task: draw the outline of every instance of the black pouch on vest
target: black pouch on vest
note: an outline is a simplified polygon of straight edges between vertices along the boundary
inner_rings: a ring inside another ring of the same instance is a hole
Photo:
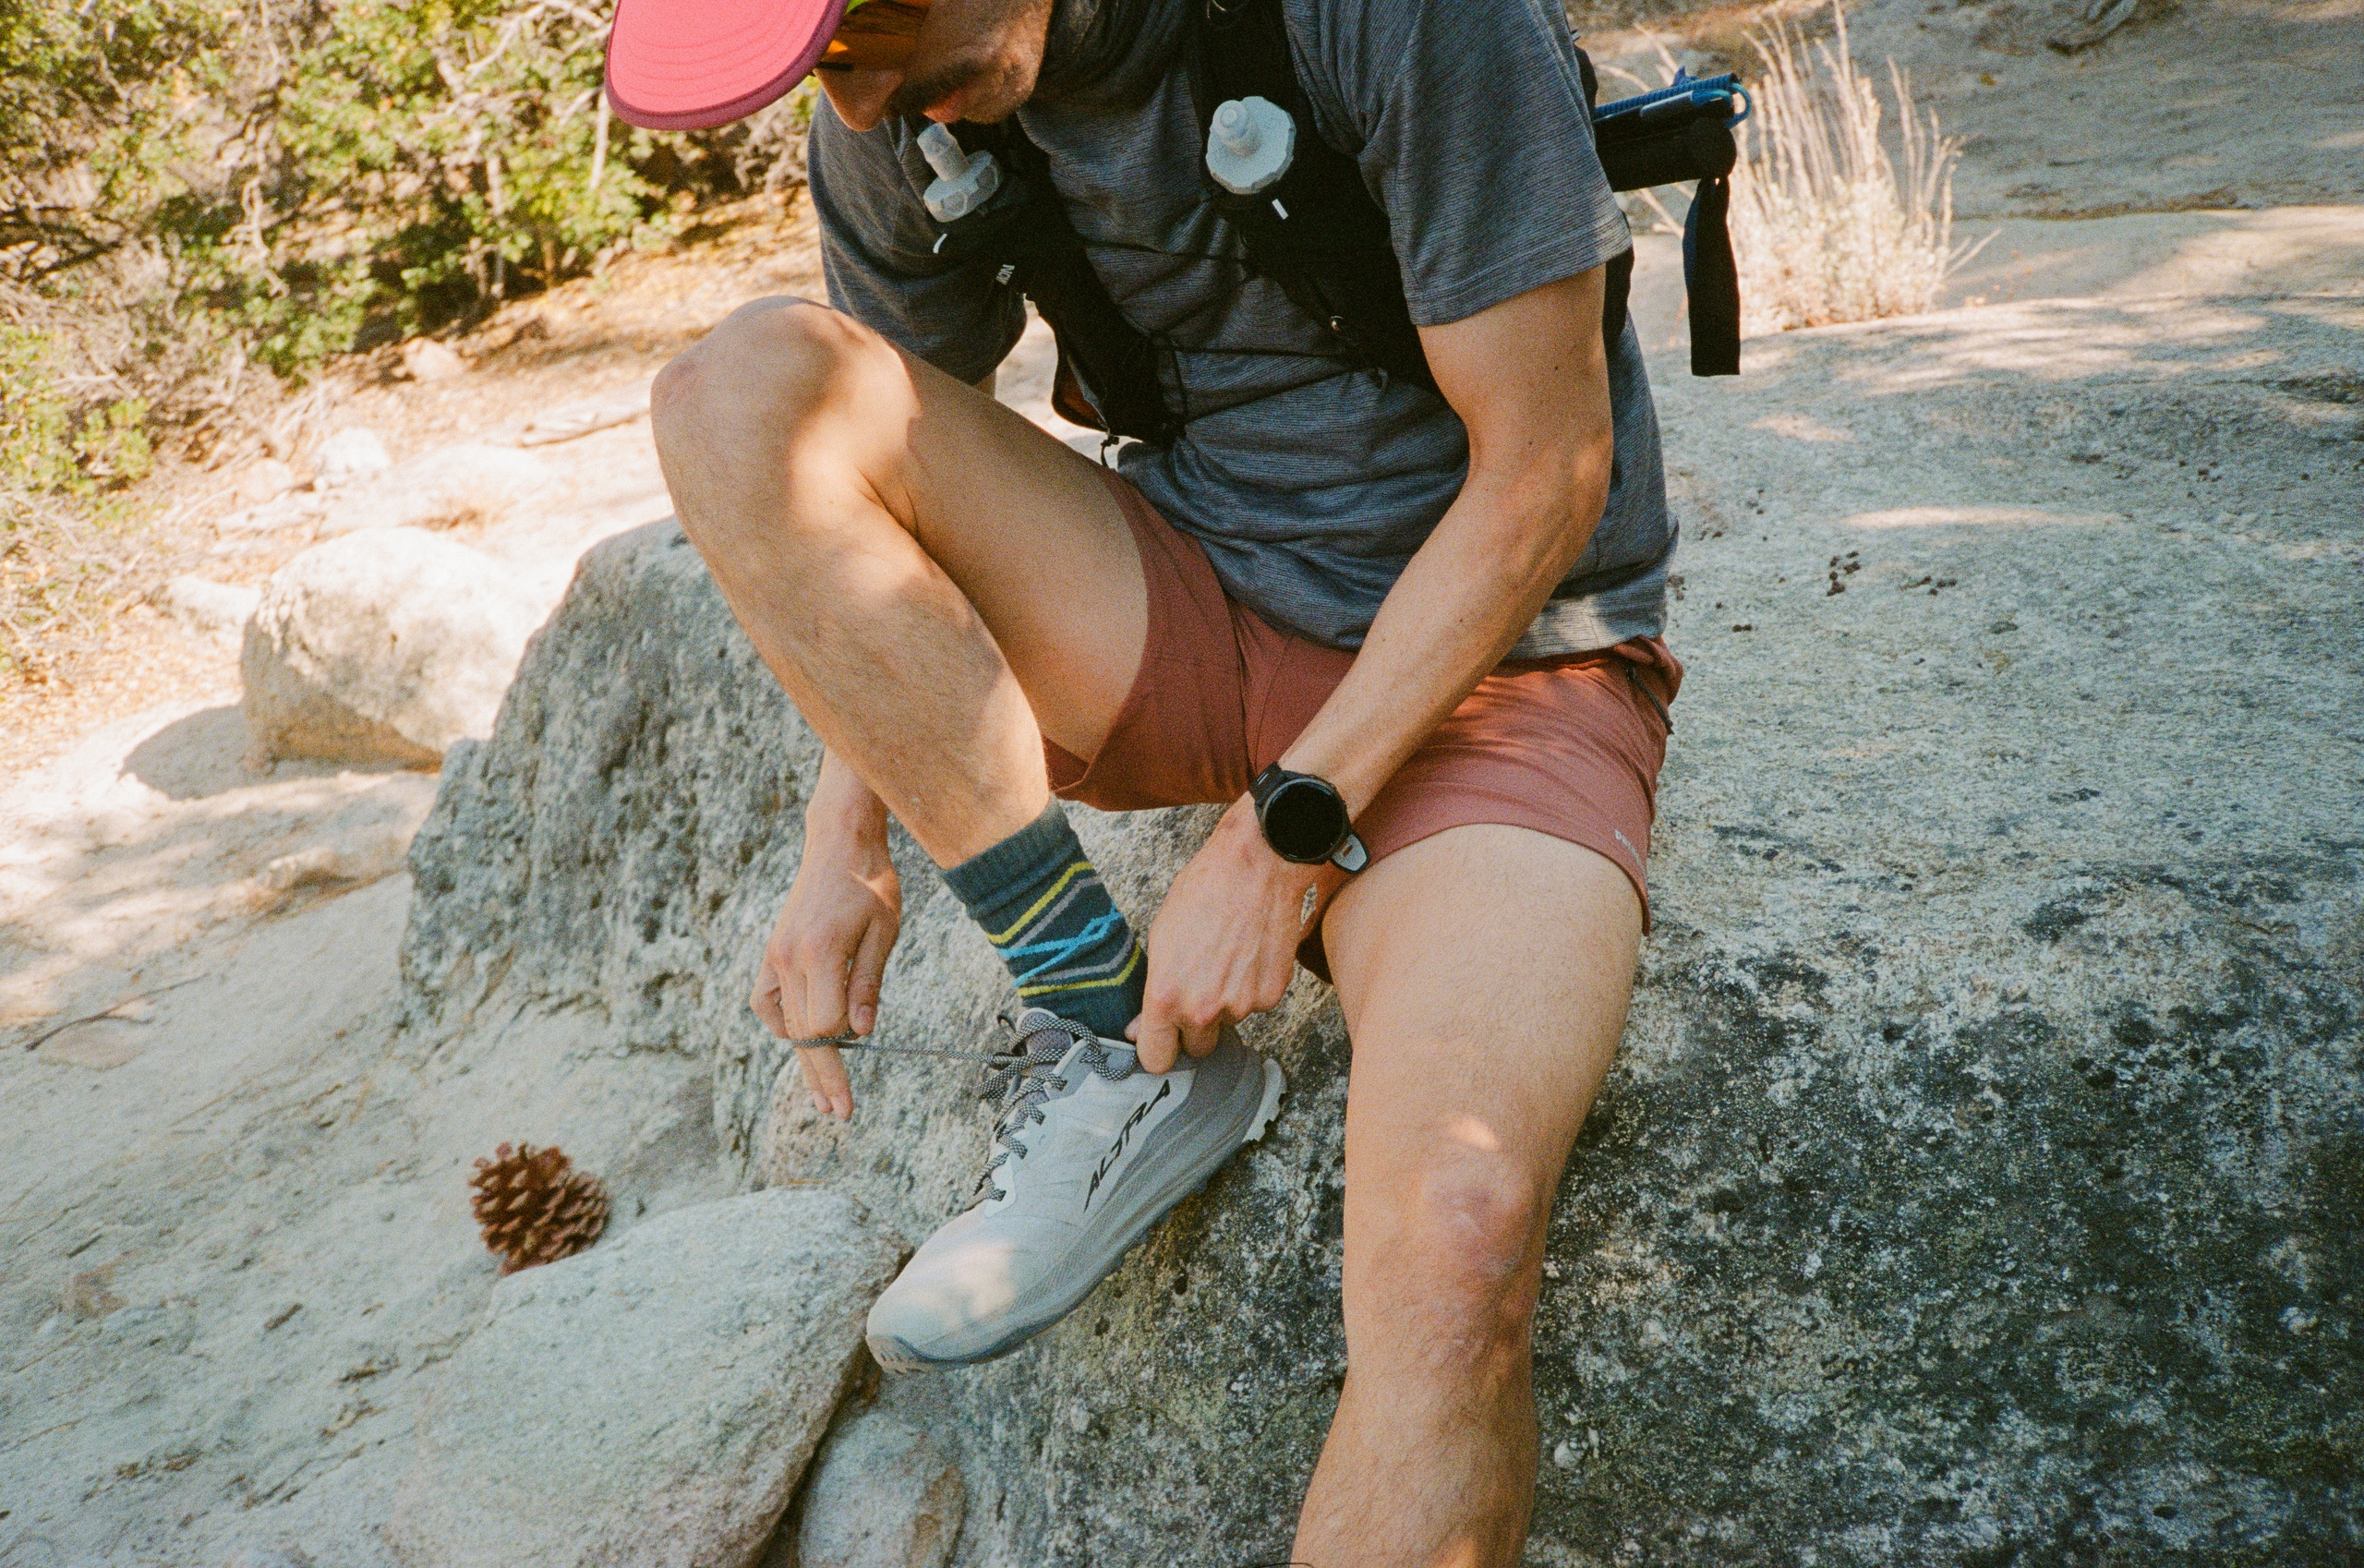
[[[1738,275],[1729,236],[1729,176],[1738,155],[1731,127],[1746,115],[1746,97],[1731,76],[1704,79],[1681,78],[1667,89],[1599,107],[1593,119],[1596,148],[1612,189],[1622,191],[1695,180],[1698,185],[1685,223],[1683,250],[1693,374],[1701,377],[1739,373],[1740,306]]]

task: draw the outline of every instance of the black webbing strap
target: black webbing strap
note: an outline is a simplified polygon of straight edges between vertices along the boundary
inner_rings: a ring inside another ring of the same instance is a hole
[[[1604,268],[1604,286],[1602,332],[1605,344],[1613,344],[1622,337],[1626,324],[1634,257],[1631,247],[1608,261]]]
[[[1437,390],[1406,304],[1387,217],[1369,194],[1356,162],[1322,139],[1295,71],[1281,0],[1200,0],[1186,46],[1200,146],[1205,146],[1216,108],[1225,102],[1260,96],[1284,108],[1297,126],[1291,165],[1275,184],[1252,195],[1235,194],[1216,182],[1201,158],[1198,166],[1207,199],[1228,216],[1238,230],[1251,271],[1270,278],[1338,342],[1343,359]]]
[[[1358,165],[1320,136],[1290,54],[1282,0],[1189,0],[1193,17],[1185,48],[1202,146],[1220,103],[1260,96],[1286,110],[1297,127],[1292,165],[1272,187],[1245,197],[1219,186],[1200,160],[1207,197],[1239,231],[1249,273],[1268,277],[1336,341],[1339,359],[1436,390],[1407,304],[1386,217],[1364,184]],[[1011,176],[986,209],[947,226],[940,253],[1001,263],[1000,280],[1023,291],[1053,330],[1059,347],[1052,405],[1073,423],[1166,445],[1180,429],[1181,413],[1166,404],[1158,362],[1169,345],[1132,326],[1110,297],[1049,178],[1047,161],[1012,118],[998,125],[954,127],[963,147],[993,151]],[[1739,284],[1728,232],[1729,176],[1737,149],[1726,122],[1731,100],[1686,96],[1697,85],[1682,78],[1670,88],[1595,110],[1595,144],[1611,188],[1620,191],[1697,180],[1683,246],[1695,376],[1739,373]],[[1607,263],[1601,330],[1613,344],[1626,328],[1634,256],[1630,247]],[[1598,84],[1590,58],[1576,50],[1589,106]]]
[[[1734,376],[1740,373],[1741,306],[1737,271],[1728,227],[1730,190],[1726,176],[1701,177],[1684,223],[1683,252],[1690,334],[1691,370],[1695,377]]]
[[[1728,97],[1700,103],[1652,94],[1660,101],[1648,109],[1621,113],[1622,103],[1596,113],[1596,146],[1612,190],[1623,191],[1694,180],[1698,183],[1685,223],[1683,251],[1694,376],[1739,374],[1740,315],[1739,283],[1728,227],[1730,194],[1728,177],[1737,157],[1737,145],[1726,121],[1731,113]]]
[[[1002,263],[1002,281],[1024,293],[1053,331],[1059,353],[1051,398],[1055,412],[1074,423],[1158,444],[1168,443],[1179,424],[1165,403],[1157,372],[1157,344],[1125,319],[1092,266],[1049,176],[1046,160],[1012,119],[996,126],[959,125],[955,129],[965,149],[989,151],[1004,162],[1006,195],[981,211],[947,226],[938,249],[947,256],[978,258]]]

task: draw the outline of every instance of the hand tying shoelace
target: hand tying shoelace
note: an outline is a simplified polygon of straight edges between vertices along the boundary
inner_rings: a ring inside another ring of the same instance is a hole
[[[1091,1032],[1062,1019],[1039,1024],[1020,1037],[1006,1017],[999,1020],[1012,1041],[1004,1064],[980,1096],[997,1112],[994,1140],[1001,1146],[979,1178],[977,1189],[995,1200],[1007,1195],[993,1180],[995,1172],[1014,1156],[1023,1158],[1028,1149],[1018,1135],[1028,1126],[1043,1120],[1043,1103],[1069,1087],[1067,1080],[1051,1071],[1079,1044],[1078,1060],[1101,1078],[1119,1082],[1137,1069],[1129,1058],[1119,1067]]]
[[[997,1019],[1004,1041],[994,1052],[971,1053],[885,1044],[850,1035],[798,1040],[798,1047],[827,1045],[876,1052],[983,1062],[995,1069],[980,1097],[995,1111],[994,1140],[1000,1147],[982,1174],[975,1189],[996,1200],[1007,1194],[994,1183],[994,1173],[1013,1156],[1023,1157],[1028,1150],[1019,1135],[1027,1126],[1044,1120],[1042,1104],[1068,1088],[1068,1080],[1052,1071],[1077,1045],[1082,1047],[1077,1058],[1092,1072],[1111,1081],[1121,1081],[1139,1069],[1128,1052],[1122,1063],[1116,1060],[1098,1038],[1079,1025],[1038,1011],[1030,1013],[1031,1026],[1022,1034],[1006,1013]]]

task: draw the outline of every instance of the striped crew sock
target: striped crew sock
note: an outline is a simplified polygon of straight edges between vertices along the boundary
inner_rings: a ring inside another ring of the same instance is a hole
[[[1145,952],[1091,863],[1055,799],[1031,825],[971,859],[943,872],[943,876],[1010,970],[1022,1002],[1047,1009],[1116,1041],[1140,1010],[1145,983]]]

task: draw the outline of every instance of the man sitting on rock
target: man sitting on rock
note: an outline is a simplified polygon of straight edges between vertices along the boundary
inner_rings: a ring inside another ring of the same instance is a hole
[[[931,7],[832,0],[623,0],[610,49],[609,92],[626,119],[678,128],[745,115],[823,66],[809,161],[832,304],[778,298],[745,306],[657,379],[654,429],[680,519],[756,647],[826,745],[798,873],[765,955],[754,1007],[774,1032],[803,1042],[870,1031],[900,906],[886,822],[899,817],[1008,963],[1024,1007],[1002,1062],[995,1148],[976,1203],[928,1240],[870,1316],[871,1346],[889,1369],[960,1365],[1004,1354],[1056,1321],[1274,1114],[1281,1079],[1233,1030],[1281,1000],[1297,960],[1335,983],[1355,1048],[1345,1132],[1345,1323],[1351,1369],[1300,1519],[1295,1559],[1322,1568],[1515,1562],[1529,1516],[1538,1447],[1529,1342],[1550,1206],[1573,1140],[1619,1040],[1646,909],[1643,862],[1679,667],[1658,639],[1675,530],[1666,513],[1654,415],[1634,335],[1604,282],[1630,241],[1594,151],[1578,62],[1557,5],[1517,0],[939,0]],[[1410,368],[1244,250],[1248,225],[1296,220],[1258,181],[1288,156],[1348,171],[1326,196],[1370,205]],[[1155,380],[1121,386],[1028,269],[971,246],[962,219],[1027,194],[1050,196]],[[1140,942],[1070,830],[1060,800],[1117,810],[1228,802]],[[1020,335],[1030,285],[1082,370],[1064,405],[1147,438],[1101,467],[979,391]],[[1258,24],[1283,30],[1293,90],[1207,105],[1200,63]],[[853,1098],[835,1047],[801,1051],[814,1104],[846,1117]]]

